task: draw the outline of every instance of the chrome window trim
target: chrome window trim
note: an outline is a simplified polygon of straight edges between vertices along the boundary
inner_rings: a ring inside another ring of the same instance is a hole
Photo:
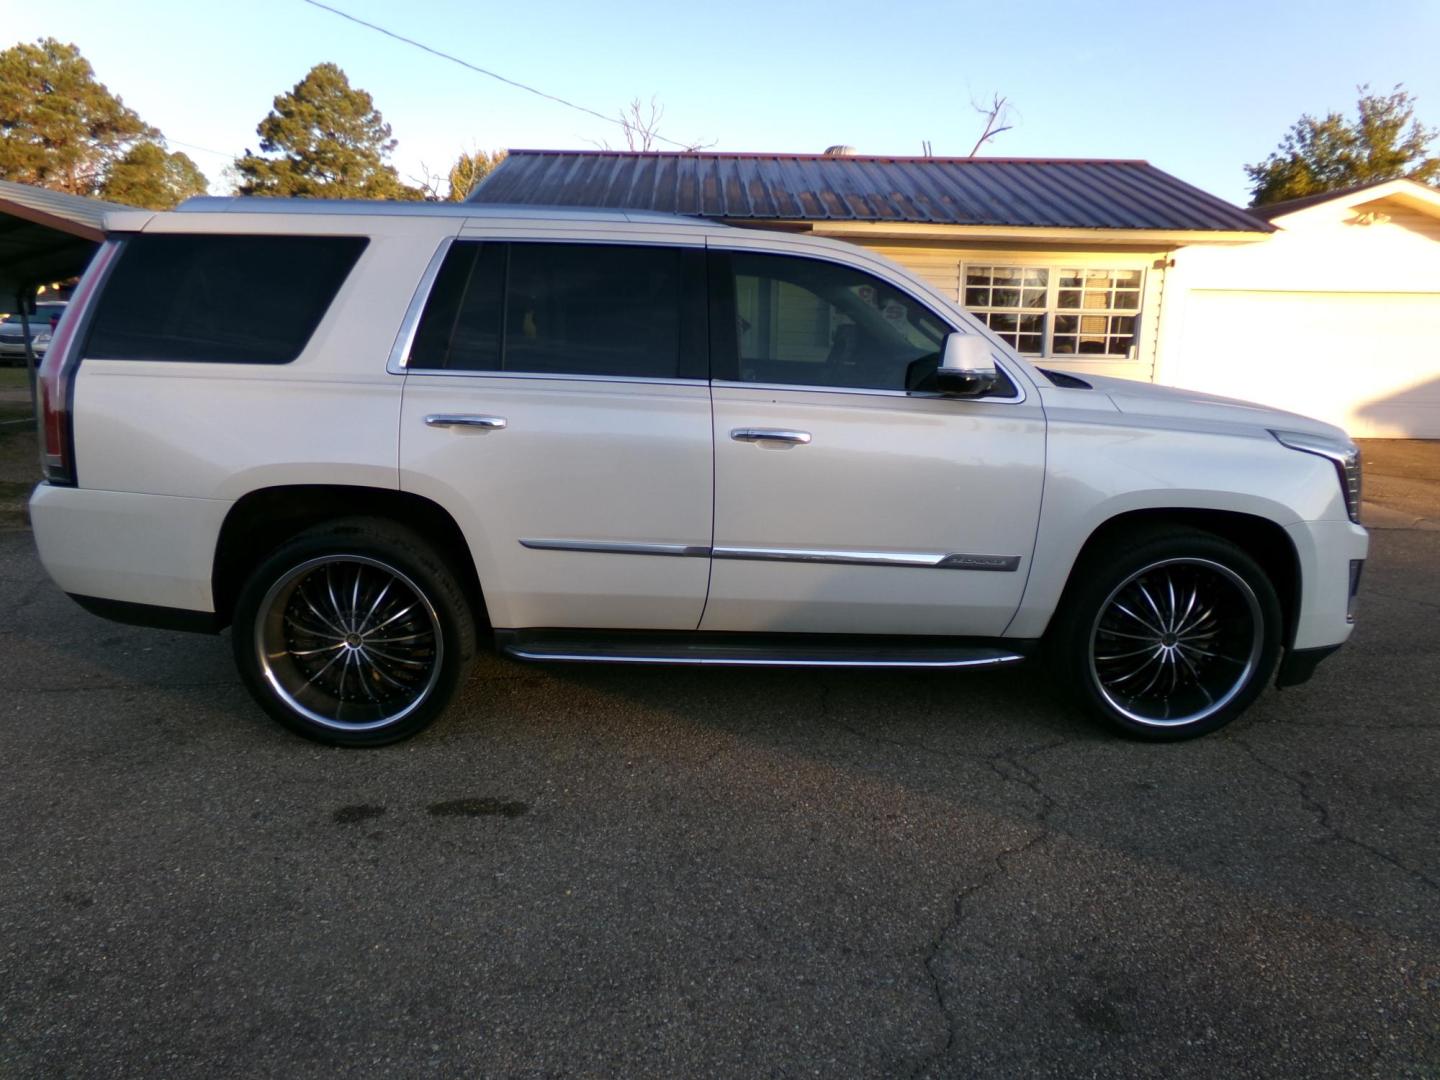
[[[456,239],[453,235],[441,240],[421,277],[403,318],[385,368],[388,373],[403,375],[408,373],[409,354],[418,328],[418,324],[444,261]]]
[[[551,373],[498,371],[467,369],[408,369],[400,372],[414,378],[427,377],[454,377],[523,380],[679,386],[708,386],[708,380],[699,378],[672,378]]]
[[[680,557],[702,557],[738,561],[792,562],[816,564],[960,570],[987,572],[1016,572],[1023,558],[1018,555],[991,555],[966,553],[895,552],[729,546],[715,546],[629,542],[619,542],[550,538],[522,538],[518,542],[527,549],[588,553]]]
[[[962,398],[935,392],[837,387],[820,385],[749,382],[737,380],[712,380],[711,385],[716,388],[735,389],[754,389],[768,392],[795,391],[870,397],[881,397],[997,404],[1020,404],[1028,399],[1022,383],[1012,377],[1011,381],[1017,392],[1015,396]]]

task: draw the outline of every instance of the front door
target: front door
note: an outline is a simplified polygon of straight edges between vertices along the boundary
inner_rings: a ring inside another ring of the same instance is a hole
[[[704,327],[703,252],[695,248],[594,243],[533,243],[455,240],[438,273],[410,347],[401,421],[401,486],[449,508],[469,540],[492,624],[498,628],[569,627],[694,630],[700,618],[706,591],[712,516],[712,438]]]
[[[703,630],[997,636],[1018,608],[1033,552],[1044,470],[1044,416],[1037,402],[1027,402],[1020,387],[1009,382],[986,400],[965,400],[905,390],[936,361],[948,324],[892,283],[844,264],[791,255],[736,251],[712,254],[710,267],[715,459],[715,534],[710,588]]]

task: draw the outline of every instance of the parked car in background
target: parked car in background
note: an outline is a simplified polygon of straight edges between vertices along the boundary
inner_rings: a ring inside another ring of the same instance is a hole
[[[883,258],[847,244],[655,214],[269,199],[194,199],[173,213],[117,213],[42,367],[45,480],[30,500],[36,540],[48,573],[86,608],[122,620],[211,631],[230,625],[238,669],[261,705],[295,732],[336,745],[375,746],[417,733],[445,708],[482,640],[515,659],[550,662],[965,669],[1044,659],[1085,710],[1131,737],[1172,740],[1212,732],[1242,712],[1270,682],[1297,684],[1347,639],[1368,536],[1359,523],[1360,456],[1342,430],[1301,416],[1146,384],[1058,374],[1031,365],[950,299]]]
[[[42,357],[48,348],[59,319],[66,309],[67,301],[48,301],[38,303],[36,313],[28,318],[32,349],[37,358]],[[0,362],[24,364],[25,359],[25,326],[20,315],[16,313],[6,316],[0,323]]]

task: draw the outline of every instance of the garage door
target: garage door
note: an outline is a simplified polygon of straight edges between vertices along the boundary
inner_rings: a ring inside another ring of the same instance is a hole
[[[1190,293],[1185,307],[1178,357],[1162,366],[1161,379],[1167,383],[1272,405],[1337,423],[1356,437],[1440,438],[1440,295],[1297,292],[1250,292],[1197,290]]]

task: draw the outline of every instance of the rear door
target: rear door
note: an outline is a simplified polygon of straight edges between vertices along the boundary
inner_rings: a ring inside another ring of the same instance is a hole
[[[461,237],[433,263],[434,281],[408,350],[400,443],[401,486],[449,507],[469,539],[492,622],[497,628],[568,627],[693,630],[700,619],[706,592],[713,503],[711,426],[705,331],[702,249],[630,242],[545,242]]]
[[[1044,414],[1018,381],[1008,382],[986,400],[964,400],[906,389],[936,363],[948,322],[883,276],[842,263],[760,250],[715,252],[711,260],[716,490],[714,561],[703,630],[998,636],[1020,602],[1034,545],[1044,470]]]

